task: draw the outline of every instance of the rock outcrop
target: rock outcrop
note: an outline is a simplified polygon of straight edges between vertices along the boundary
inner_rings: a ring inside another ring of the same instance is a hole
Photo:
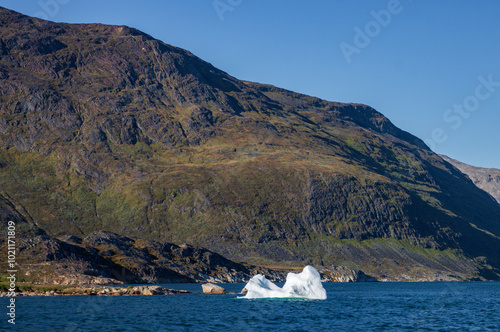
[[[204,294],[226,294],[227,292],[223,287],[210,283],[205,283],[207,284],[202,284],[202,289]]]
[[[366,274],[362,271],[342,266],[332,266],[330,267],[323,268],[319,271],[322,275],[322,281],[325,282],[376,282],[377,278]]]
[[[83,238],[75,236],[66,236],[56,239],[45,234],[26,238],[20,235],[19,258],[20,265],[19,269],[28,279],[41,283],[60,285],[78,285],[89,284],[93,285],[133,283],[182,283],[205,282],[244,282],[256,273],[264,273],[278,280],[283,279],[283,273],[253,266],[234,262],[206,249],[185,244],[178,245],[122,236],[110,232],[100,231]]]
[[[81,287],[73,287],[59,288],[48,286],[50,288],[54,288],[54,290],[43,291],[41,287],[32,286],[28,286],[16,292],[14,296],[73,296],[77,295],[106,296],[132,296],[143,295],[145,296],[158,295],[186,294],[190,292],[183,290],[179,290],[169,289],[159,286],[113,287],[100,286],[94,287],[85,286]],[[0,297],[9,296],[7,292],[0,292]]]

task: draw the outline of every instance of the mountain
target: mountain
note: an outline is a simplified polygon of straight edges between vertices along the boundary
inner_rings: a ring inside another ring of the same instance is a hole
[[[442,158],[457,168],[466,175],[473,181],[475,185],[489,194],[500,204],[500,169],[490,168],[483,168],[469,165],[443,155],[440,155]]]
[[[24,274],[21,280],[29,280],[47,284],[92,284],[123,283],[174,283],[211,282],[244,282],[260,272],[276,280],[284,280],[285,275],[281,272],[233,262],[211,251],[185,244],[177,245],[121,236],[112,232],[96,231],[83,238],[68,234],[58,239],[52,237],[37,227],[28,223],[20,216],[12,213],[13,207],[1,197],[1,221],[5,224],[10,220],[14,221],[16,229],[15,246],[18,253],[15,260],[20,266]],[[0,244],[1,250],[7,252],[7,243],[2,239]],[[347,274],[343,278],[351,276]]]
[[[55,23],[33,18],[0,8],[0,192],[4,219],[20,218],[54,238],[72,235],[84,238],[99,230],[146,240],[200,246],[234,260],[269,266],[340,265],[363,271],[378,278],[418,279],[452,275],[460,279],[480,278],[493,279],[500,277],[500,206],[456,168],[428,149],[420,139],[394,126],[385,116],[367,105],[331,102],[268,85],[238,80],[187,51],[161,42],[135,29],[124,26]]]

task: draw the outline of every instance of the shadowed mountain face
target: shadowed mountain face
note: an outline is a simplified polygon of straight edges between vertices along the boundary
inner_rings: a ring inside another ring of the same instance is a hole
[[[257,263],[324,264],[347,264],[375,275],[424,275],[433,271],[495,278],[500,266],[500,206],[459,171],[428,149],[421,140],[399,129],[380,113],[365,105],[335,103],[266,85],[237,80],[186,51],[161,42],[137,30],[123,26],[58,24],[24,16],[5,9],[0,9],[0,193],[11,214],[21,216],[53,236],[68,234],[86,236],[97,229],[159,241],[200,245],[231,258]]]
[[[500,204],[500,169],[490,168],[484,168],[472,166],[458,161],[443,155],[440,156],[448,162],[456,167],[473,181],[475,185],[489,194]]]

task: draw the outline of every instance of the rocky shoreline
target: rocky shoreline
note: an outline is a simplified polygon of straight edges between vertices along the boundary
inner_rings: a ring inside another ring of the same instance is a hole
[[[59,284],[41,285],[30,283],[22,283],[17,287],[15,292],[0,291],[0,297],[39,296],[143,296],[164,295],[187,294],[193,294],[191,291],[166,288],[156,285],[133,286],[133,285],[124,286],[122,282],[112,279],[105,279],[110,284],[106,285],[80,284],[82,285],[63,285]],[[413,279],[409,278],[393,279],[378,279],[372,276],[366,274],[362,271],[340,266],[334,266],[326,268],[320,268],[321,282],[338,282],[342,283],[361,282],[430,282],[459,281],[460,279],[456,277],[452,277],[434,276],[434,278],[427,278]],[[200,291],[194,294],[236,294],[227,292],[224,287],[208,282],[197,284],[200,285]],[[281,282],[285,278],[280,278],[276,279],[271,277],[272,282]],[[480,279],[461,280],[464,281],[480,281]],[[245,293],[244,287],[241,294]]]
[[[244,283],[257,274],[264,274],[268,280],[275,282],[284,282],[288,272],[295,271],[298,267],[284,266],[256,266],[239,262],[235,262],[207,249],[184,244],[179,245],[122,236],[115,233],[102,231],[94,232],[85,237],[67,236],[56,238],[50,236],[36,227],[34,235],[19,237],[17,262],[18,278],[17,296],[95,295],[169,295],[181,292],[162,288],[157,284],[190,283],[206,284]],[[342,266],[317,266],[324,282],[365,282],[388,281],[445,281],[480,280],[452,274],[448,271],[425,271],[417,275],[409,273],[371,275],[360,270]],[[7,291],[3,280],[0,284],[0,291]],[[152,286],[134,286],[143,284]],[[1,297],[8,293],[0,293]]]
[[[105,286],[101,287],[91,286],[93,287],[79,287],[59,288],[54,286],[52,290],[42,290],[16,291],[14,294],[15,297],[22,296],[78,296],[82,295],[93,296],[136,296],[141,295],[145,296],[160,295],[189,294],[190,292],[186,290],[178,290],[170,289],[154,285],[149,286],[144,286],[112,287]],[[12,296],[7,292],[0,292],[0,297]]]

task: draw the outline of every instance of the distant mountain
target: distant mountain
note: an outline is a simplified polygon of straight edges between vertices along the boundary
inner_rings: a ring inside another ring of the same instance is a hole
[[[478,187],[488,193],[500,204],[500,169],[490,168],[484,168],[472,166],[461,162],[443,155],[440,155],[442,158],[456,167],[463,173],[467,175],[474,183]]]
[[[331,102],[267,85],[238,80],[182,49],[168,45],[132,28],[117,25],[52,23],[0,8],[0,187],[2,219],[19,218],[55,238],[70,234],[84,238],[97,231],[109,231],[123,236],[163,242],[201,246],[231,259],[264,265],[339,265],[363,271],[378,278],[419,279],[450,275],[463,279],[478,277],[492,279],[500,277],[500,206],[457,169],[429,150],[421,140],[393,125],[386,117],[367,105]]]

